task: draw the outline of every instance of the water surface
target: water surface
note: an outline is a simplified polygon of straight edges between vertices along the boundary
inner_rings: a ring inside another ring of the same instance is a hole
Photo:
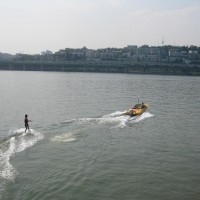
[[[0,110],[1,114],[0,127],[0,200],[31,200],[67,199],[96,200],[119,200],[124,199],[161,200],[170,199],[177,200],[200,199],[200,159],[199,155],[200,127],[200,79],[196,77],[162,76],[118,74],[71,73],[0,71]],[[124,111],[138,102],[138,98],[150,105],[149,109],[139,117],[132,118],[122,115]],[[31,133],[25,134],[23,121],[25,114],[29,114]]]

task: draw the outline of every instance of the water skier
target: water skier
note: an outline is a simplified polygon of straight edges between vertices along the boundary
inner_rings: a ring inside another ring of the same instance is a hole
[[[28,120],[28,115],[26,113],[24,121],[25,125],[25,134],[27,129],[30,131],[28,122],[32,121],[30,120]]]

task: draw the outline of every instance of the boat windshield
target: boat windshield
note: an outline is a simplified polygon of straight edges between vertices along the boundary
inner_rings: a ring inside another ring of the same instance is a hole
[[[133,107],[136,109],[142,108],[142,105],[141,104],[137,104]]]

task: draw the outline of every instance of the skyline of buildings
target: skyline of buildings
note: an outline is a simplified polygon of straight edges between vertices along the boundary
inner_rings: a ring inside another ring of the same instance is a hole
[[[23,60],[46,61],[115,61],[138,62],[145,62],[178,63],[182,63],[186,64],[195,63],[200,63],[200,47],[192,45],[190,46],[173,46],[169,45],[155,46],[141,45],[143,46],[132,45],[128,45],[123,48],[113,48],[91,49],[87,49],[87,47],[78,48],[74,49],[75,48],[69,48],[61,49],[54,53],[49,50],[43,51],[39,54],[26,54],[20,53],[13,55],[5,53],[0,53],[0,60],[18,60],[25,61]]]

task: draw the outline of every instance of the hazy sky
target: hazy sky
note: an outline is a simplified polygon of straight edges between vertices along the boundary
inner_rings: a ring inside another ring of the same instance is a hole
[[[48,49],[54,52],[64,48],[81,48],[85,46],[92,49],[112,47],[124,47],[128,45],[136,45],[140,46],[144,44],[155,46],[161,45],[163,36],[165,45],[195,45],[200,46],[200,0],[0,0],[0,52],[9,53],[24,53],[35,54]]]

